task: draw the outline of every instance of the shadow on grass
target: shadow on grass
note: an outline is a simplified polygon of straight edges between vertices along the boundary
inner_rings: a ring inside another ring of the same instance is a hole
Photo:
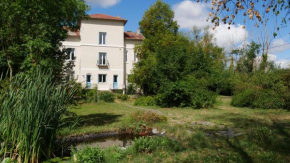
[[[110,124],[116,122],[118,122],[120,117],[124,116],[122,115],[111,114],[105,113],[99,113],[97,114],[92,114],[79,116],[69,117],[64,119],[63,121],[65,125],[63,125],[63,128],[68,127],[74,124],[75,124],[74,127],[79,128],[77,127],[92,126],[102,126]]]
[[[245,162],[249,163],[253,163],[253,160],[252,159],[246,151],[241,147],[240,143],[239,141],[236,145],[230,142],[229,139],[226,139],[226,141],[230,148],[231,148],[241,155],[241,156]]]
[[[219,137],[220,141],[222,141],[230,148],[234,151],[236,151],[245,162],[269,162],[269,160],[276,160],[282,159],[281,162],[290,162],[290,156],[289,158],[290,148],[290,120],[267,119],[259,118],[254,116],[249,116],[238,114],[226,113],[220,116],[211,116],[205,117],[205,120],[212,121],[212,120],[221,119],[226,123],[230,123],[233,130],[238,131],[243,133],[243,135],[232,139],[228,139],[224,137]],[[259,152],[262,155],[258,155]],[[203,132],[207,132],[206,130]]]

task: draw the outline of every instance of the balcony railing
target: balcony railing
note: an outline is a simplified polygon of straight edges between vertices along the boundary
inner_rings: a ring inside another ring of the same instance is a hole
[[[108,67],[109,65],[109,63],[107,59],[104,64],[102,61],[101,63],[98,59],[97,64],[97,66],[104,67]]]

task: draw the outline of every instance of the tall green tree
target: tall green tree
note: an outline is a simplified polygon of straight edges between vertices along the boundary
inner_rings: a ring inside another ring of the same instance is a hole
[[[57,77],[61,75],[65,57],[65,50],[60,50],[61,42],[65,40],[67,36],[67,30],[63,28],[65,26],[73,30],[79,29],[80,21],[85,18],[88,7],[83,0],[63,0],[59,1],[45,0],[1,0],[0,5],[0,71],[10,70],[10,77],[20,71],[30,71],[37,66],[45,68],[52,68]]]
[[[160,56],[157,57],[157,51],[161,48],[165,48],[169,46],[176,43],[178,30],[178,26],[176,21],[174,21],[174,13],[170,6],[160,0],[157,0],[155,4],[150,7],[145,13],[142,19],[139,24],[140,24],[141,31],[145,38],[146,38],[142,44],[142,45],[136,47],[136,50],[138,53],[139,62],[135,66],[137,67],[133,70],[133,74],[130,78],[131,81],[136,84],[143,89],[145,94],[156,94],[156,92],[160,86],[160,70]]]

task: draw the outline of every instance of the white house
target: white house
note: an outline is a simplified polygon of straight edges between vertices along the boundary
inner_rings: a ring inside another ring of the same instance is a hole
[[[73,69],[73,75],[77,82],[82,83],[84,87],[91,88],[97,86],[99,90],[124,90],[127,82],[127,77],[130,73],[135,62],[137,62],[137,57],[134,51],[135,44],[140,44],[144,38],[140,32],[135,33],[131,32],[124,32],[124,27],[128,21],[119,17],[115,17],[103,14],[94,14],[90,15],[88,19],[81,21],[80,31],[74,32],[69,31],[68,38],[63,42],[63,46],[71,50],[68,59],[74,61],[75,65]]]

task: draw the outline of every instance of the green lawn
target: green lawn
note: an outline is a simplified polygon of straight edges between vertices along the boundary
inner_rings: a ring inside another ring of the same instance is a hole
[[[150,124],[150,127],[154,127],[166,130],[166,136],[176,140],[182,144],[184,150],[177,152],[173,152],[165,149],[161,149],[155,152],[138,154],[127,153],[125,157],[115,162],[215,162],[290,162],[290,112],[285,110],[268,110],[244,108],[238,108],[230,106],[231,97],[221,96],[218,105],[211,109],[202,109],[196,110],[189,108],[169,108],[147,107],[133,107],[133,100],[126,102],[119,101],[112,103],[84,104],[80,109],[72,110],[82,119],[76,128],[69,130],[65,128],[58,134],[61,136],[76,135],[80,135],[88,133],[93,133],[111,131],[117,131],[121,128],[131,127],[129,116],[135,112],[140,111],[152,110],[165,116],[169,119],[167,123],[160,123]],[[233,134],[233,137],[226,135],[227,134]],[[114,160],[109,161],[114,162]]]

